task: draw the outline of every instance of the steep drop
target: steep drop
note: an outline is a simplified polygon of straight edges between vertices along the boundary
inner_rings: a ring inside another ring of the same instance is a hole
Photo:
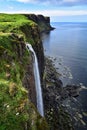
[[[33,60],[34,58],[33,63],[34,74],[35,80],[36,93],[37,101],[37,108],[39,113],[43,116],[44,116],[43,105],[42,93],[41,86],[40,78],[39,71],[37,58],[35,52],[30,44],[27,43],[26,46],[29,52],[30,51],[31,51],[33,55]]]

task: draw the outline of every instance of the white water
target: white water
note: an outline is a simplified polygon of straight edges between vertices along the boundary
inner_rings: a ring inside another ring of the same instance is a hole
[[[44,116],[43,107],[43,103],[42,94],[41,85],[39,71],[37,58],[35,52],[30,44],[26,44],[26,46],[29,52],[30,51],[33,53],[34,59],[33,67],[34,71],[35,82],[36,90],[37,106],[38,112],[43,116]]]

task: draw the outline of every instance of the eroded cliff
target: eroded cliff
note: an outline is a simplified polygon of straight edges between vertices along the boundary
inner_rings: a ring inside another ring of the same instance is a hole
[[[51,27],[50,22],[50,17],[46,17],[42,15],[29,14],[25,14],[26,17],[31,20],[38,24],[38,26],[40,30],[40,32],[49,31],[54,29],[55,28]]]
[[[36,99],[35,86],[33,73],[32,64],[32,58],[31,56],[26,49],[26,42],[29,42],[33,47],[36,52],[38,58],[40,71],[41,77],[43,73],[44,64],[44,60],[43,49],[40,37],[40,31],[37,23],[33,22],[23,15],[17,15],[19,14],[14,15],[0,14],[0,107],[0,118],[0,129],[3,130],[7,129],[8,130],[45,130],[43,129],[48,130],[48,127],[46,122],[45,119],[40,116],[35,107],[36,105]]]

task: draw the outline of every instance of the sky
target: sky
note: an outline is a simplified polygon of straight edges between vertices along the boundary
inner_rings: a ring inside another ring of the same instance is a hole
[[[51,20],[51,22],[87,22],[87,0],[0,0],[0,13],[28,13],[41,14],[47,16],[49,16]]]

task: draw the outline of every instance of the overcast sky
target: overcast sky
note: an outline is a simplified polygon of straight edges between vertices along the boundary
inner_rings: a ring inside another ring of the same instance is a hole
[[[66,22],[87,22],[87,0],[0,0],[0,12],[3,13],[27,13],[42,14],[48,16],[52,17],[51,18],[51,21]]]

